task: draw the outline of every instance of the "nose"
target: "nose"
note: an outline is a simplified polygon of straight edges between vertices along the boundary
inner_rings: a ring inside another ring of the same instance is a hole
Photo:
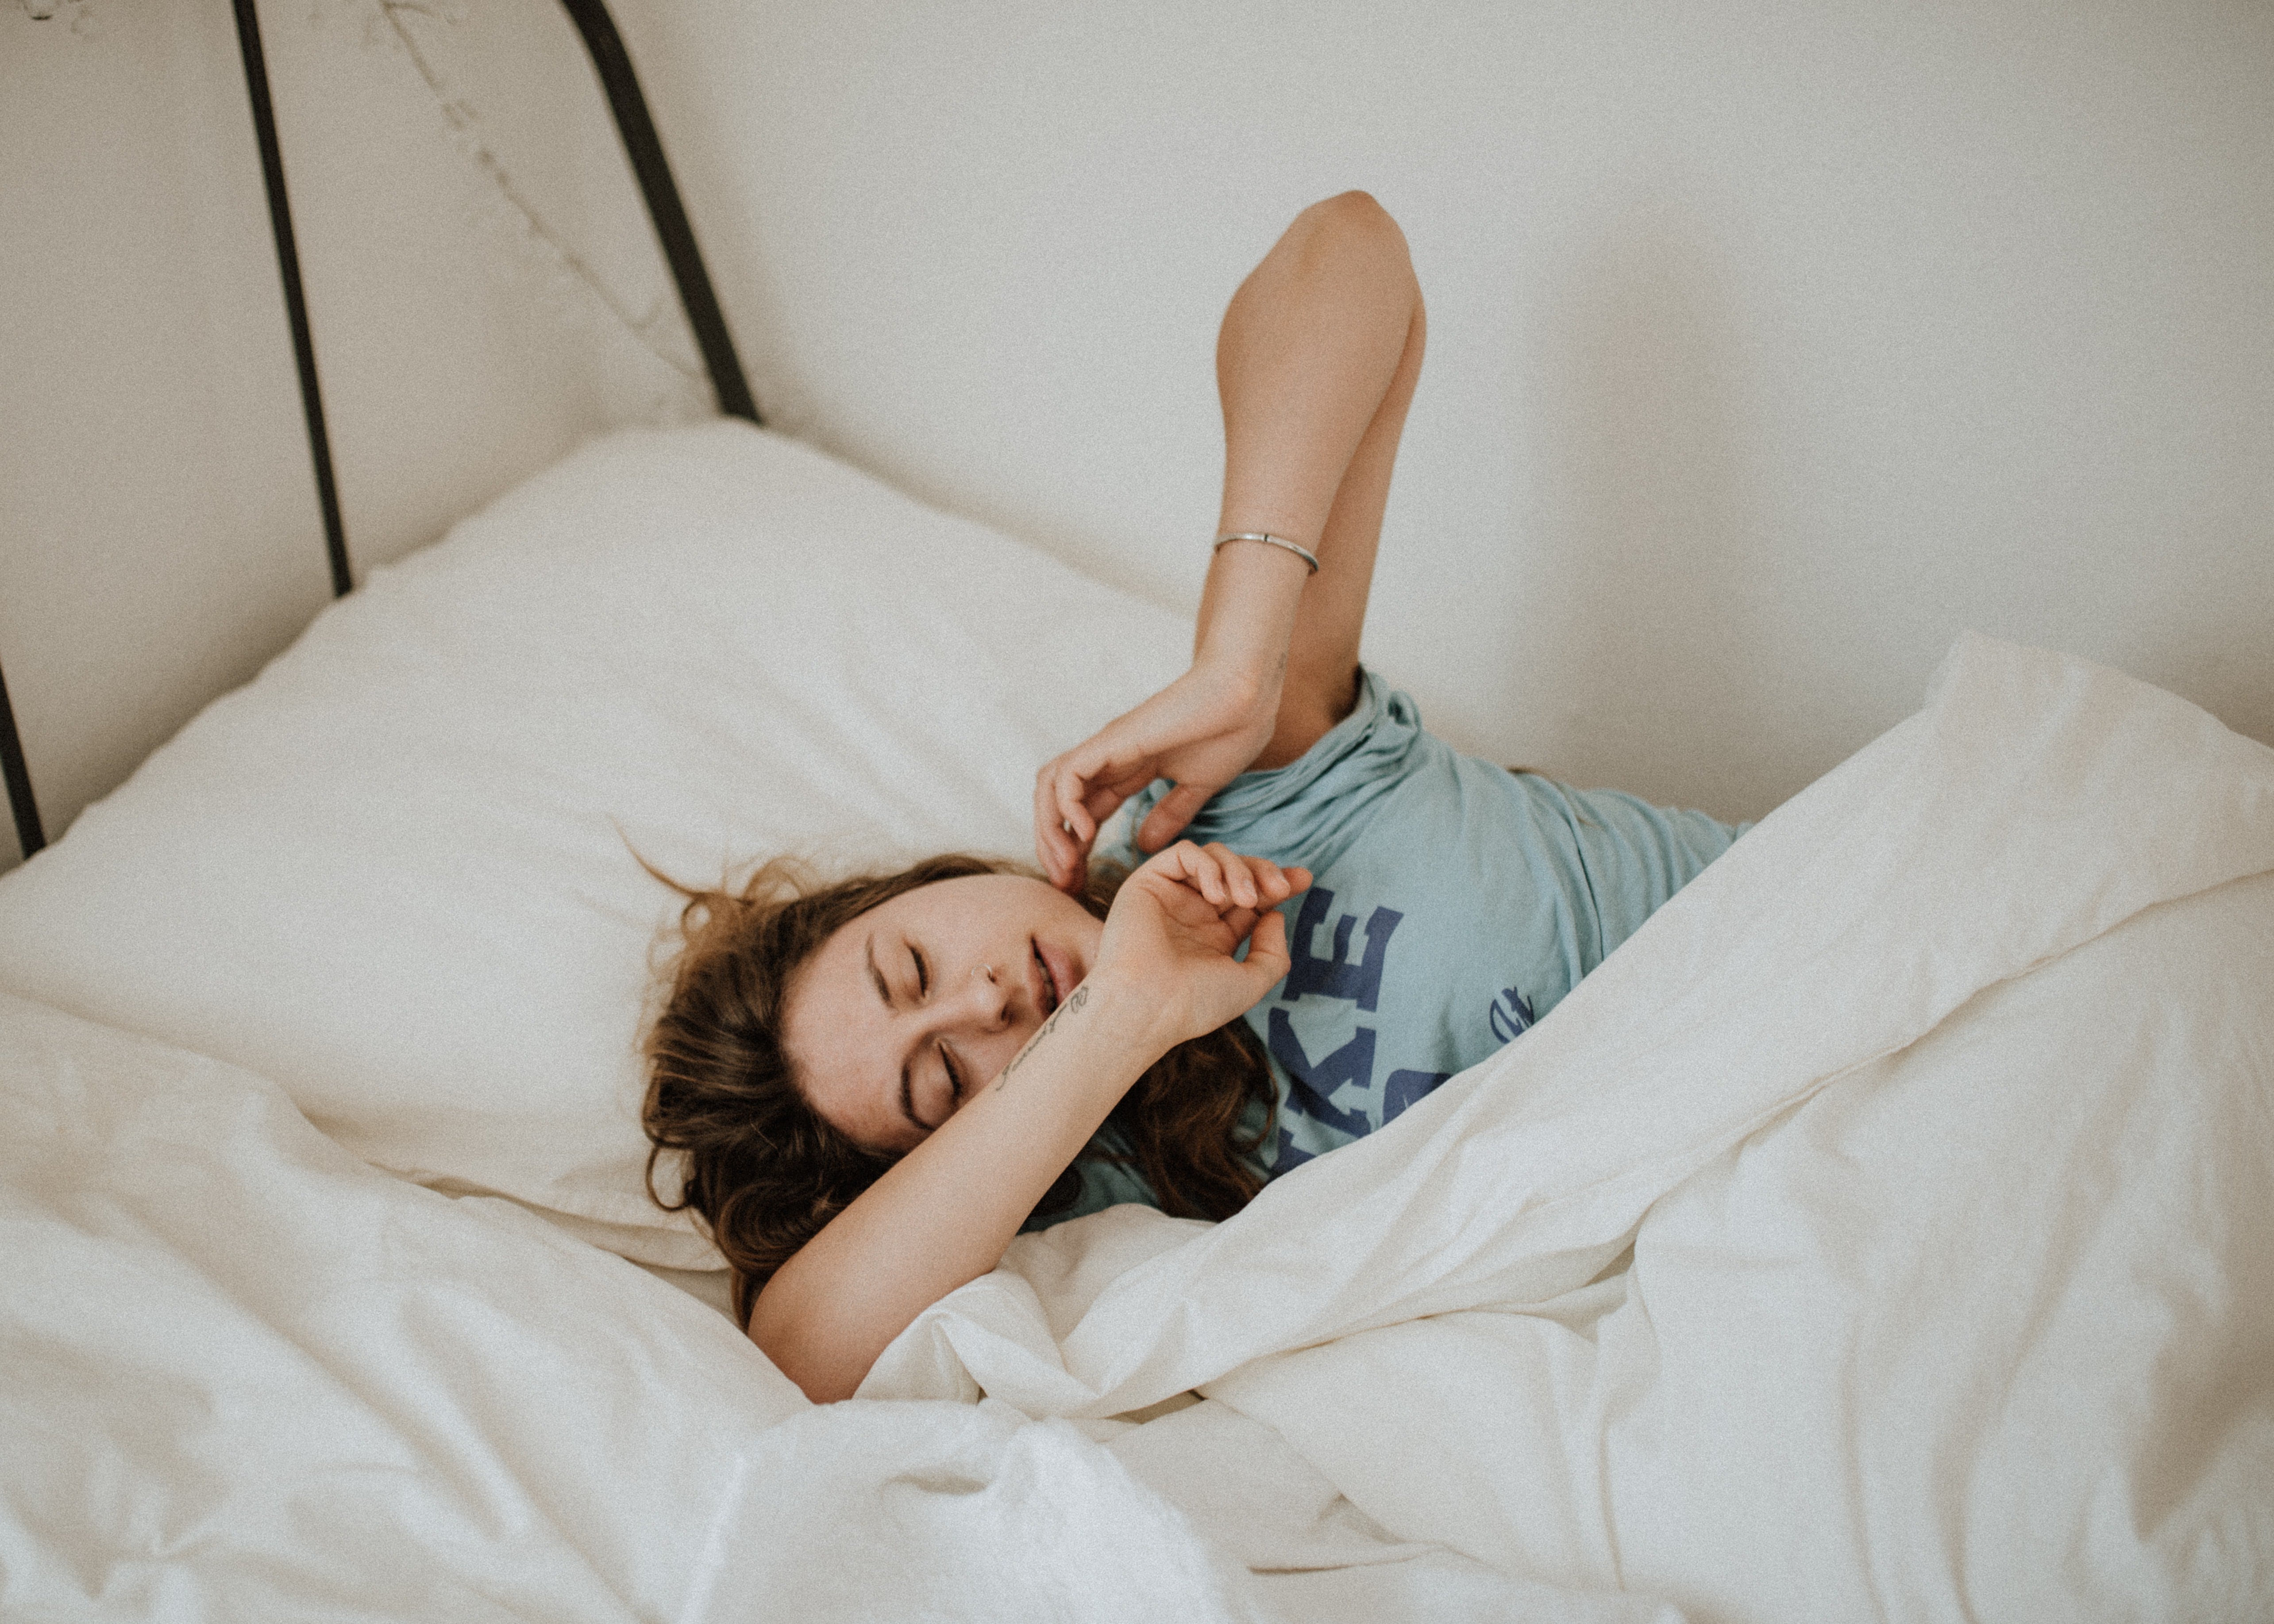
[[[1009,991],[998,970],[992,965],[983,965],[975,970],[966,991],[966,1002],[987,1031],[999,1030],[1011,1025],[1011,1002]]]

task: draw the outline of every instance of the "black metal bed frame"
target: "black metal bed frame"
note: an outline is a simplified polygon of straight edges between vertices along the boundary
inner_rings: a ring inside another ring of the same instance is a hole
[[[761,422],[630,60],[603,0],[561,0],[580,34],[605,94],[723,414]],[[297,366],[333,592],[344,597],[353,586],[278,139],[254,0],[232,0]],[[23,857],[27,860],[45,846],[46,839],[4,679],[0,673],[0,768]]]

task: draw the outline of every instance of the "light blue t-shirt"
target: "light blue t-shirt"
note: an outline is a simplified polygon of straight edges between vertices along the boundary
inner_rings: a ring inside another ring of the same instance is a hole
[[[1312,887],[1283,905],[1293,968],[1245,1018],[1267,1050],[1278,1098],[1277,1127],[1256,1160],[1274,1176],[1382,1126],[1443,1081],[1521,1035],[1743,831],[1694,811],[1662,809],[1619,791],[1582,791],[1462,754],[1424,730],[1415,702],[1364,667],[1357,707],[1293,763],[1241,774],[1205,806],[1180,838],[1313,870]],[[1085,1155],[1082,1194],[1072,1209],[1029,1222],[1038,1228],[1126,1200],[1156,1203],[1134,1168]],[[1137,867],[1133,834],[1171,785],[1163,778],[1136,797],[1123,840],[1101,853]],[[1096,1143],[1109,1151],[1126,1149],[1110,1122]]]

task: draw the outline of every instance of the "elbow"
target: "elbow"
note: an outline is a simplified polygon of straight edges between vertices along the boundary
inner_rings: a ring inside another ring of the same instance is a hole
[[[847,1357],[842,1348],[832,1348],[826,1336],[816,1335],[812,1327],[777,1310],[772,1312],[763,1291],[753,1309],[746,1334],[752,1343],[815,1404],[828,1404],[854,1397],[873,1362]]]
[[[1394,218],[1367,192],[1353,190],[1316,202],[1301,214],[1289,234],[1299,243],[1300,259],[1308,274],[1338,279],[1352,277],[1392,297],[1418,300],[1419,290],[1406,239]]]
[[[1397,222],[1371,194],[1360,189],[1352,189],[1325,199],[1311,206],[1304,213],[1343,229],[1378,232],[1385,227],[1395,230]]]
[[[1352,189],[1314,203],[1303,212],[1303,217],[1323,239],[1359,250],[1391,253],[1403,260],[1407,255],[1407,244],[1402,230],[1391,214],[1367,192]]]
[[[865,1378],[865,1371],[861,1376],[841,1380],[827,1376],[792,1376],[793,1380],[812,1404],[825,1405],[852,1399],[857,1392],[862,1380]]]

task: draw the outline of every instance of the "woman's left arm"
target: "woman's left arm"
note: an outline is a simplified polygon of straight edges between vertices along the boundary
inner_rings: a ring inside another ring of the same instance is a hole
[[[1356,704],[1359,644],[1396,451],[1421,363],[1427,324],[1403,232],[1371,197],[1353,191],[1306,208],[1242,284],[1227,310],[1219,335],[1216,368],[1225,428],[1225,479],[1218,535],[1263,531],[1309,547],[1320,560],[1316,575],[1292,551],[1240,541],[1216,550],[1200,609],[1192,668],[1173,684],[1040,770],[1035,790],[1036,853],[1053,883],[1078,887],[1099,823],[1156,776],[1176,781],[1136,835],[1140,852],[1156,852],[1171,842],[1212,794],[1247,768],[1293,762]]]

